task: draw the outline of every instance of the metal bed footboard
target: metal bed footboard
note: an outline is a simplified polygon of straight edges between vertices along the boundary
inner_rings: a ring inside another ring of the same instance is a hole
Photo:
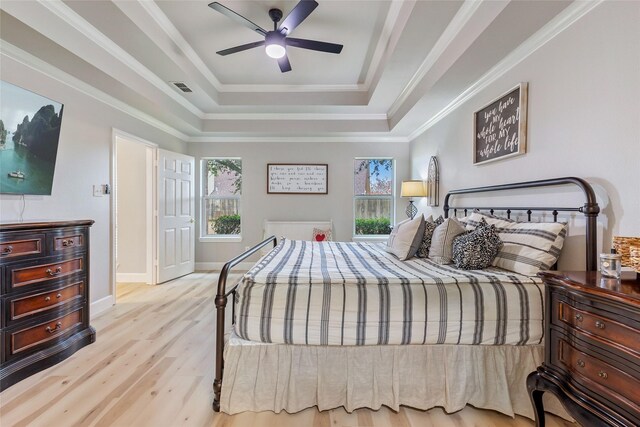
[[[213,385],[214,393],[213,410],[217,412],[220,410],[220,401],[222,382],[224,367],[224,356],[225,314],[229,295],[233,295],[232,304],[232,323],[235,323],[235,303],[237,292],[238,282],[229,290],[226,289],[228,276],[232,268],[257,252],[264,247],[273,241],[273,247],[277,247],[277,241],[276,237],[272,235],[266,239],[226,263],[220,272],[215,300],[216,313],[217,317],[216,322],[215,374],[215,379]]]

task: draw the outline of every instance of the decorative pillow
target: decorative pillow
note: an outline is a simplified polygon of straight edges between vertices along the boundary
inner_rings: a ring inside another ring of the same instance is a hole
[[[386,251],[391,253],[401,260],[406,260],[412,257],[416,254],[424,233],[425,223],[423,215],[420,215],[411,220],[406,220],[399,223],[395,226],[390,235],[387,244]]]
[[[439,264],[448,264],[452,262],[452,254],[453,240],[458,236],[466,232],[465,228],[454,218],[448,218],[434,230],[429,251],[429,259],[430,259]]]
[[[481,224],[481,219],[484,218],[487,224],[492,224],[491,220],[499,220],[511,223],[515,223],[519,221],[511,219],[494,215],[487,213],[480,212],[479,210],[475,210],[471,215],[464,217],[465,227],[468,230],[473,230]]]
[[[331,229],[326,229],[326,230],[315,228],[313,230],[313,241],[319,242],[326,241],[331,241],[332,239],[332,233]]]
[[[537,274],[540,270],[548,270],[557,262],[566,234],[566,223],[552,222],[516,222],[512,220],[501,219],[474,212],[470,216],[467,226],[468,229],[476,227],[484,217],[488,224],[494,224],[498,234],[503,243],[503,246],[494,260],[492,265],[529,276]]]
[[[426,258],[428,257],[430,245],[431,245],[432,237],[434,231],[438,225],[433,219],[431,215],[425,220],[425,227],[421,243],[416,253],[416,256],[422,258]],[[443,217],[437,218],[439,219]]]
[[[483,269],[491,265],[503,244],[499,237],[494,225],[488,225],[483,218],[481,224],[476,227],[476,229],[468,233],[456,237],[453,243],[453,261],[456,267],[465,270],[476,270]]]
[[[442,224],[445,220],[441,214],[434,222],[435,222],[436,226],[438,226]]]
[[[469,216],[463,216],[465,217],[456,218],[460,224],[464,226],[468,231],[470,229],[467,227],[468,219],[469,221]]]

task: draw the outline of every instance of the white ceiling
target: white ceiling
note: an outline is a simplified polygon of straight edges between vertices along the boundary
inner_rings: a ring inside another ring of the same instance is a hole
[[[1,53],[11,56],[20,55],[47,62],[90,89],[128,105],[132,114],[144,117],[186,140],[214,139],[316,138],[407,140],[456,101],[495,68],[536,37],[580,7],[568,1],[489,0],[485,1],[318,0],[319,6],[291,35],[297,37],[343,44],[345,49],[337,55],[288,47],[292,72],[281,73],[275,60],[267,57],[262,47],[222,57],[215,51],[259,40],[261,36],[207,7],[208,0],[123,0],[61,1],[3,0],[0,4]],[[249,1],[221,0],[221,3],[268,30],[273,27],[267,11],[275,6],[287,14],[298,2],[279,0]],[[184,81],[194,92],[186,94],[173,87],[172,81]]]

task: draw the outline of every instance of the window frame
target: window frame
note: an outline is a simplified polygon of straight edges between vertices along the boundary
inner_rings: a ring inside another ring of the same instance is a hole
[[[382,241],[388,239],[390,233],[384,234],[356,234],[356,204],[357,200],[364,200],[379,199],[383,200],[390,199],[391,203],[391,211],[390,224],[392,228],[395,224],[396,210],[396,162],[394,157],[381,156],[355,157],[354,156],[352,166],[352,189],[353,193],[352,212],[352,241],[373,240],[378,240]],[[359,160],[391,160],[392,164],[392,176],[391,195],[355,195],[355,179],[356,175],[353,169],[355,162]]]
[[[243,207],[242,196],[242,189],[239,196],[228,196],[214,197],[206,195],[206,181],[205,172],[208,170],[205,163],[211,160],[240,160],[242,165],[243,160],[241,157],[233,156],[210,156],[210,157],[200,157],[200,198],[199,196],[200,205],[199,209],[200,215],[200,231],[199,242],[242,242],[243,224],[242,205]],[[224,235],[210,235],[205,233],[208,229],[206,207],[207,205],[206,200],[215,199],[238,200],[238,213],[240,216],[240,234],[234,235],[230,234]]]

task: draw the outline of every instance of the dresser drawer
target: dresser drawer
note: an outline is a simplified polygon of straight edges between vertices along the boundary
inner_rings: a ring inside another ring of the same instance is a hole
[[[7,311],[8,317],[5,324],[10,325],[11,323],[29,316],[45,312],[83,300],[85,292],[85,286],[84,279],[69,285],[60,285],[55,289],[19,297],[6,298]]]
[[[559,301],[557,307],[557,319],[563,322],[567,325],[581,332],[584,332],[607,342],[612,345],[628,352],[633,352],[640,356],[640,342],[638,339],[636,329],[604,316],[601,310],[597,314],[574,307],[563,301]]]
[[[60,232],[50,234],[49,238],[51,242],[51,255],[58,255],[67,251],[85,250],[87,245],[86,234],[83,230],[73,229],[68,230],[63,230]]]
[[[8,292],[28,286],[35,286],[54,279],[62,278],[86,271],[85,261],[83,256],[73,257],[74,258],[60,260],[56,262],[47,262],[34,265],[12,265],[7,268],[7,274],[8,278],[7,289]]]
[[[562,365],[564,369],[570,372],[574,381],[580,384],[597,396],[606,398],[635,411],[640,411],[640,380],[635,377],[584,351],[578,349],[566,340],[558,337],[557,356],[557,363]]]
[[[14,331],[6,331],[8,346],[8,350],[7,359],[33,348],[41,344],[47,343],[74,332],[79,329],[83,322],[83,308],[80,308],[67,314],[39,324]]]
[[[39,255],[44,253],[45,243],[45,234],[13,234],[8,236],[0,242],[0,260],[4,260],[19,257],[33,255]]]

